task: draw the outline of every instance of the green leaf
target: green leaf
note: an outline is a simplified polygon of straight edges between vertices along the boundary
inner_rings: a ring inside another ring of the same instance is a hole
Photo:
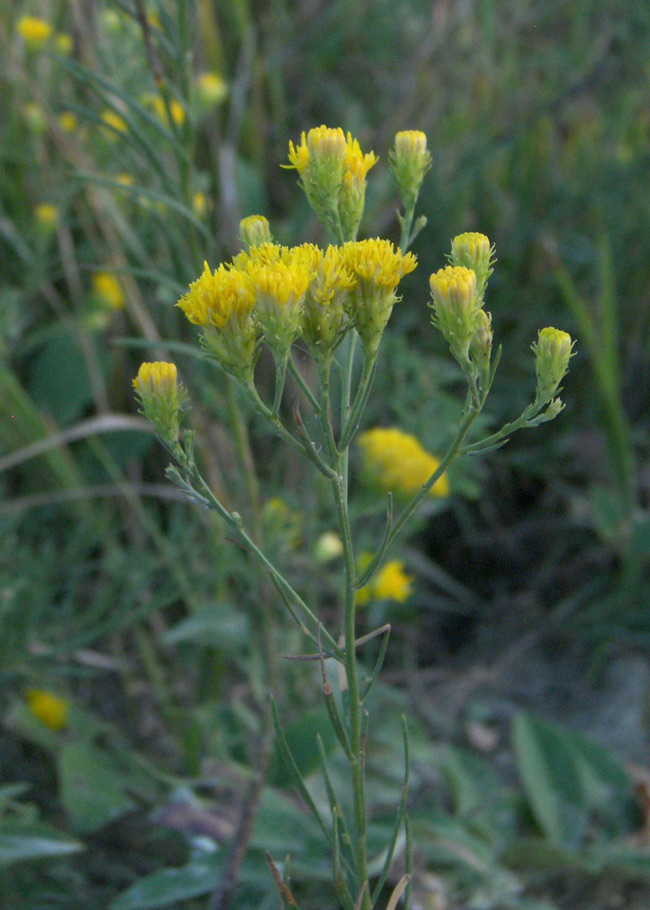
[[[536,821],[548,839],[555,844],[577,846],[581,841],[585,832],[587,813],[583,788],[577,765],[575,754],[558,728],[546,721],[526,714],[519,714],[515,719],[513,727],[513,743],[518,769],[526,795]]]
[[[40,349],[32,365],[28,386],[30,392],[38,406],[46,410],[60,426],[66,426],[79,417],[85,408],[92,400],[92,394],[86,361],[75,336],[66,325],[54,331]]]
[[[104,826],[125,812],[135,807],[135,803],[125,793],[127,781],[114,767],[114,761],[103,751],[89,743],[70,742],[65,744],[59,756],[58,767],[61,798],[73,829],[81,833],[91,832]]]
[[[191,643],[223,649],[232,646],[240,646],[246,644],[249,639],[250,627],[248,616],[244,613],[235,611],[229,604],[222,603],[200,609],[188,617],[182,620],[166,632],[163,639],[166,644],[173,645],[184,643]]]
[[[320,754],[316,735],[320,734],[326,754],[330,754],[337,744],[336,734],[331,725],[327,711],[323,709],[303,713],[300,719],[288,727],[284,729],[284,735],[290,751],[302,776],[307,777],[320,766]],[[276,761],[272,770],[272,779],[274,784],[281,788],[285,788],[291,785],[293,779],[284,766],[283,762]]]
[[[219,883],[221,872],[220,865],[213,858],[198,860],[180,868],[166,869],[159,870],[133,884],[118,896],[109,906],[109,910],[145,910],[152,908],[165,907],[175,903],[204,895],[214,891]]]
[[[20,861],[41,859],[66,855],[83,849],[83,845],[65,834],[45,824],[36,824],[26,825],[19,822],[7,820],[0,824],[0,867],[6,867]]]

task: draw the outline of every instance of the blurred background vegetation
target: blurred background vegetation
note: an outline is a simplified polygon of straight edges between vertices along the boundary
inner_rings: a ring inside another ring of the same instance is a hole
[[[215,519],[183,501],[164,479],[165,455],[136,411],[130,385],[140,360],[174,357],[195,404],[191,417],[207,476],[225,499],[269,529],[276,557],[308,600],[327,615],[336,596],[335,563],[313,575],[314,547],[332,524],[324,490],[257,426],[227,379],[197,355],[193,332],[173,305],[207,260],[213,267],[236,252],[239,218],[265,213],[282,243],[325,240],[284,162],[289,141],[314,125],[342,126],[382,158],[371,174],[364,234],[399,237],[386,154],[398,129],[425,130],[434,161],[419,203],[429,222],[416,241],[419,269],[407,279],[384,344],[368,423],[398,426],[440,453],[460,412],[458,377],[440,339],[428,329],[427,276],[443,264],[452,235],[481,230],[496,244],[498,262],[487,294],[496,336],[505,349],[486,418],[496,427],[519,413],[534,392],[530,346],[540,326],[557,325],[578,339],[559,420],[453,472],[451,497],[425,517],[398,554],[417,581],[408,604],[369,606],[367,622],[391,620],[395,628],[381,699],[413,720],[419,905],[424,908],[550,908],[603,906],[614,875],[629,907],[646,906],[649,865],[637,840],[646,816],[616,755],[552,723],[564,714],[556,702],[546,722],[514,709],[546,706],[523,688],[492,702],[471,703],[472,691],[515,671],[591,698],[613,663],[641,667],[639,705],[646,699],[648,640],[650,328],[650,5],[619,0],[257,0],[1,0],[0,28],[0,651],[0,905],[10,907],[207,907],[231,836],[265,697],[253,620],[255,600],[270,594]],[[261,850],[267,845],[279,862],[289,852],[308,906],[330,907],[320,834],[287,796],[289,780],[275,763],[233,907],[278,906]],[[317,683],[304,666],[286,663],[276,690],[307,772],[317,767],[314,733],[322,728]],[[380,811],[401,784],[390,723],[371,757],[378,836],[390,822]],[[65,726],[43,723],[34,709],[34,690],[66,700]],[[381,521],[378,503],[355,481],[355,514],[368,518],[368,548]],[[301,644],[278,610],[279,653],[296,653]],[[638,757],[639,732],[615,742],[619,758]],[[452,695],[443,711],[435,687]]]

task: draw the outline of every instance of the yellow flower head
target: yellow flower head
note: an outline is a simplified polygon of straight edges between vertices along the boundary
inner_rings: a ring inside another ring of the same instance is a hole
[[[228,94],[228,87],[221,75],[215,72],[204,72],[197,77],[196,84],[197,95],[202,104],[206,107],[213,107],[222,103],[226,98]]]
[[[73,46],[73,40],[70,34],[64,33],[58,33],[55,37],[54,44],[56,51],[60,54],[64,56],[68,55],[71,51]]]
[[[342,249],[343,264],[356,279],[354,290],[347,298],[350,318],[359,333],[367,357],[375,357],[383,333],[395,303],[399,299],[395,292],[397,285],[403,276],[415,269],[417,263],[412,253],[404,255],[387,240],[378,238],[345,243]]]
[[[296,304],[304,295],[310,283],[311,273],[302,263],[287,263],[281,260],[274,263],[264,264],[255,264],[250,268],[249,273],[254,283],[259,302],[263,297],[282,309]]]
[[[345,263],[341,247],[329,246],[325,252],[313,245],[306,244],[299,248],[312,273],[312,279],[305,298],[303,320],[303,334],[318,361],[328,362],[349,322],[346,306],[347,295],[356,286],[357,280]]]
[[[193,324],[204,326],[212,326],[220,330],[232,319],[239,321],[249,315],[255,301],[255,291],[253,283],[248,275],[236,268],[227,268],[222,264],[213,273],[205,262],[203,274],[190,285],[189,292],[180,299],[178,305]]]
[[[28,127],[34,132],[38,134],[42,133],[47,126],[47,118],[42,108],[37,104],[33,102],[29,102],[24,107],[24,114]]]
[[[232,261],[232,267],[241,271],[249,273],[260,266],[273,264],[281,261],[288,262],[291,256],[290,248],[273,242],[264,242],[258,245],[253,245],[246,251],[242,251],[235,256]]]
[[[353,275],[374,289],[394,290],[402,277],[415,269],[417,264],[415,256],[411,253],[403,254],[394,248],[392,242],[381,238],[375,238],[345,243],[342,249],[344,263]]]
[[[47,727],[54,732],[59,732],[67,727],[68,719],[69,702],[45,690],[29,689],[26,693],[26,700],[30,711],[34,717]]]
[[[358,438],[358,444],[362,452],[364,469],[370,481],[387,491],[408,496],[414,495],[429,479],[440,465],[440,461],[424,449],[415,436],[404,433],[396,428],[373,428],[361,434]],[[447,477],[444,473],[436,482],[428,494],[433,497],[443,497],[449,495],[449,485]]]
[[[49,40],[53,32],[52,26],[46,21],[37,17],[25,16],[19,19],[17,25],[17,30],[23,39],[27,47],[34,50],[42,48]]]
[[[315,269],[315,277],[310,290],[310,295],[322,306],[328,306],[340,292],[345,292],[356,286],[357,280],[351,269],[347,266],[345,257],[341,248],[337,246],[329,246],[325,253],[321,255]]]
[[[475,309],[477,284],[475,271],[463,266],[448,266],[439,270],[430,276],[430,288],[435,303],[439,306],[447,309],[452,308],[460,308],[464,310]]]
[[[372,151],[364,154],[361,150],[358,140],[352,138],[351,134],[348,131],[345,152],[345,164],[344,181],[352,183],[362,183],[365,179],[368,171],[377,163],[378,159],[376,155]]]
[[[398,560],[394,560],[386,563],[375,578],[372,587],[376,599],[392,600],[401,603],[405,602],[412,593],[413,576],[407,574],[404,570],[404,563]]]
[[[143,362],[140,367],[137,375],[132,384],[136,392],[141,396],[161,395],[166,396],[175,389],[177,382],[177,368],[174,363],[166,362]]]
[[[57,121],[62,130],[69,133],[73,133],[77,129],[78,121],[74,113],[66,111],[58,115]]]
[[[150,108],[159,120],[164,124],[169,125],[169,116],[171,116],[171,120],[176,127],[181,126],[185,120],[185,110],[181,104],[174,98],[169,98],[169,115],[165,101],[161,95],[148,93],[143,96],[142,101],[146,106]]]
[[[135,185],[135,178],[131,174],[123,172],[117,175],[115,179],[119,184],[125,187],[130,187]]]
[[[112,140],[116,138],[115,133],[125,134],[128,129],[128,124],[121,116],[111,109],[106,109],[101,115],[101,119],[105,125],[109,128],[108,134]]]
[[[362,607],[372,600],[391,600],[402,604],[411,596],[414,577],[404,572],[404,563],[399,560],[393,560],[386,563],[378,573],[373,577],[369,583],[358,590],[357,595],[357,604]],[[363,553],[358,560],[361,571],[371,560],[371,554]]]
[[[296,147],[290,139],[289,144],[289,158],[290,164],[283,167],[287,168],[296,168],[301,176],[306,171],[310,164],[310,152],[307,145],[305,132],[301,133],[301,143]]]
[[[205,194],[201,191],[196,191],[192,197],[192,208],[195,214],[200,218],[205,217],[208,209],[208,200]]]
[[[39,226],[46,231],[51,230],[57,223],[59,215],[58,208],[52,204],[42,203],[37,206],[35,210],[35,217]]]
[[[124,293],[121,285],[117,277],[113,273],[102,271],[94,273],[92,277],[92,287],[95,294],[106,304],[112,309],[120,309],[124,307],[125,303]]]

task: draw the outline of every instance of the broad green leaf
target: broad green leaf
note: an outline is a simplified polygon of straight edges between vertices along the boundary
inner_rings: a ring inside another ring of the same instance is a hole
[[[204,895],[215,890],[219,882],[221,873],[220,866],[213,860],[205,859],[190,863],[184,867],[159,870],[143,878],[122,892],[109,906],[109,910],[146,910],[152,908],[165,907],[175,903]]]
[[[60,426],[66,426],[80,416],[84,409],[92,400],[92,392],[86,362],[77,338],[67,326],[61,326],[47,339],[33,361],[29,381],[29,390],[37,404],[48,412]],[[101,359],[106,360],[105,354]]]
[[[331,753],[337,743],[336,734],[331,725],[327,711],[321,709],[304,713],[300,719],[283,730],[288,747],[303,777],[307,777],[320,766],[320,756],[316,734],[320,734],[327,754]],[[276,756],[271,777],[274,784],[281,788],[291,786],[292,778],[280,758]]]
[[[582,840],[587,820],[587,811],[584,792],[577,766],[575,754],[557,727],[544,720],[522,713],[515,718],[513,729],[513,744],[519,773],[527,798],[535,819],[547,838],[553,843],[569,846],[577,846]]]
[[[125,812],[135,807],[135,803],[124,792],[128,782],[116,769],[108,754],[90,743],[68,742],[61,750],[58,763],[60,790],[61,798],[73,829],[81,833],[91,832],[104,826]]]
[[[201,608],[190,616],[182,620],[166,632],[163,639],[166,644],[173,645],[184,643],[193,643],[205,646],[217,647],[222,649],[245,644],[248,640],[250,632],[248,616],[242,612],[237,612],[228,604],[218,604],[213,606]]]

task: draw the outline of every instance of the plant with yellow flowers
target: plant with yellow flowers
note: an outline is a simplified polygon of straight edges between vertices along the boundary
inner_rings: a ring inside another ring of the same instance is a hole
[[[418,264],[408,247],[427,219],[413,217],[420,187],[431,162],[425,135],[416,131],[399,132],[388,158],[403,204],[400,247],[383,238],[356,238],[364,207],[367,174],[378,161],[373,152],[363,153],[357,140],[339,128],[320,127],[303,134],[299,145],[289,144],[289,166],[298,172],[300,184],[320,221],[332,235],[333,243],[325,248],[306,243],[289,248],[275,241],[264,216],[248,216],[239,227],[243,250],[227,263],[206,266],[177,304],[198,330],[204,352],[240,385],[254,410],[286,444],[308,460],[329,485],[339,530],[334,540],[343,562],[339,619],[328,629],[268,556],[256,534],[211,489],[194,457],[194,433],[180,431],[181,415],[189,400],[171,363],[144,363],[133,383],[142,408],[175,461],[167,475],[197,502],[215,511],[246,548],[256,556],[311,648],[301,659],[320,662],[327,711],[349,769],[350,798],[341,800],[324,768],[330,812],[318,809],[291,753],[274,706],[272,710],[279,750],[300,792],[317,819],[329,843],[334,891],[344,910],[369,910],[379,905],[399,837],[406,839],[406,871],[387,901],[389,910],[402,898],[408,907],[412,852],[407,814],[408,736],[404,719],[405,783],[394,826],[379,862],[368,854],[365,773],[368,724],[366,700],[380,672],[391,626],[358,637],[356,607],[371,597],[402,602],[409,596],[413,579],[398,560],[385,562],[386,553],[425,497],[449,495],[448,467],[460,456],[501,446],[515,429],[535,426],[556,416],[563,406],[557,394],[572,355],[573,342],[565,332],[545,327],[533,346],[537,376],[536,398],[518,418],[483,440],[467,441],[492,385],[500,352],[493,356],[493,330],[484,300],[494,261],[494,248],[482,233],[465,233],[453,239],[449,265],[430,276],[432,323],[442,334],[461,369],[466,385],[465,404],[454,440],[440,458],[424,450],[416,438],[395,428],[369,428],[357,436],[367,476],[389,495],[385,527],[374,553],[358,555],[348,501],[350,450],[361,427],[374,376],[382,337],[395,306],[401,304],[400,283]],[[258,388],[256,365],[262,346],[269,348],[275,362],[275,387],[267,400]],[[290,373],[303,395],[301,408],[311,411],[307,421],[296,406],[289,421],[282,407],[286,375]],[[373,669],[362,677],[358,656],[365,644],[376,637],[382,640]],[[299,339],[311,354],[316,380],[310,383],[292,355]],[[285,906],[298,905],[272,860],[268,860]],[[326,668],[330,660],[338,665],[339,690],[336,694]],[[393,514],[394,498],[401,511]]]

